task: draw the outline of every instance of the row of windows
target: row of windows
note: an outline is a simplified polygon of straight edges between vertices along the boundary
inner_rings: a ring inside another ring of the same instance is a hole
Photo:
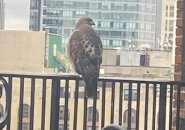
[[[141,39],[150,40],[154,40],[154,33],[144,32],[138,33],[140,32],[129,31],[125,32],[127,31],[98,31],[100,30],[97,31],[98,35],[99,35],[103,37],[107,36],[112,37],[117,37],[128,38]]]
[[[147,21],[154,21],[155,19],[155,14],[151,14],[145,13],[146,14],[141,14],[130,12],[124,12],[126,13],[122,12],[121,13],[117,12],[106,12],[94,11],[94,12],[87,10],[89,11],[82,11],[84,10],[79,11],[71,10],[65,10],[49,9],[44,9],[43,11],[43,15],[47,15],[47,17],[76,17],[85,16],[89,16],[94,19],[124,19],[128,21],[136,20]]]
[[[139,10],[153,12],[155,11],[155,6],[150,4],[140,4],[139,6],[139,3],[129,3],[123,2],[125,3],[121,2],[119,3],[113,2],[115,3],[108,2],[110,3],[105,3],[101,1],[101,2],[94,3],[86,2],[80,2],[64,1],[66,2],[58,1],[51,1],[53,2],[47,1],[49,2],[45,2],[45,6],[50,7],[56,7],[61,8],[59,7],[67,8],[84,9],[89,9],[106,10],[121,10],[125,11],[123,10],[132,11],[137,11]]]
[[[129,21],[128,22],[124,21],[126,22],[114,22],[102,21],[98,21],[97,23],[96,21],[97,28],[107,28],[122,29],[139,29],[151,31],[155,29],[155,25],[150,23],[137,23]],[[44,18],[43,20],[43,24],[52,25],[57,27],[58,26],[69,27],[73,27],[75,23],[75,20],[64,20],[52,19],[48,19]]]
[[[137,90],[136,89],[132,89],[132,101],[136,101],[137,99]],[[124,96],[124,100],[127,101],[128,101],[129,94],[129,90],[128,89],[124,89],[123,96]],[[60,87],[60,98],[65,98],[65,88],[64,87]],[[78,94],[78,98],[84,98],[85,94],[84,91],[79,91]],[[98,88],[97,90],[97,99],[101,98],[100,97],[100,92]],[[71,96],[71,92],[69,87],[68,96],[69,99]],[[74,94],[75,96],[75,91]]]
[[[102,43],[104,47],[126,47],[126,43],[128,43],[128,40],[114,40],[106,39],[106,37],[104,38],[102,38]],[[65,36],[62,40],[63,43],[67,43],[68,42],[68,38],[65,38]],[[140,43],[137,41],[134,42],[138,45],[141,44],[143,44],[144,41],[140,41],[142,42]],[[152,45],[154,43],[150,42],[148,42],[148,41],[144,43]]]
[[[30,106],[26,104],[23,104],[23,118],[30,118]],[[90,123],[92,123],[93,117],[93,107],[88,107],[87,110],[87,121]],[[65,108],[64,104],[63,106],[62,104],[59,108],[59,120],[64,120]],[[136,126],[135,125],[136,123],[136,110],[132,109],[131,110],[131,121],[132,125]],[[127,127],[128,117],[128,109],[124,111],[123,116],[123,123],[124,127]],[[23,122],[22,125],[22,129],[25,130],[29,130],[29,127],[30,123],[28,122]],[[59,130],[64,130],[64,124],[59,122]],[[97,109],[96,110],[96,122],[99,122],[99,113]],[[70,116],[69,110],[67,110],[68,114],[68,121]],[[87,129],[91,129],[92,126],[90,125],[88,125],[89,128]],[[97,126],[96,126],[97,128],[99,127]],[[69,128],[69,123],[68,126]]]

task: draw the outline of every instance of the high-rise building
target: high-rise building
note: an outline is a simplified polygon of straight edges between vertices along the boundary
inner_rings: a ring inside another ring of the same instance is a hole
[[[156,48],[158,47],[156,38],[160,36],[160,26],[161,4],[161,0],[108,0],[59,0],[55,1],[51,0],[31,0],[30,13],[30,30],[48,30],[52,33],[62,34],[63,43],[66,43],[68,39],[74,28],[74,25],[77,19],[82,16],[89,16],[95,21],[96,25],[96,29],[102,40],[104,47],[108,47],[115,48],[113,47],[132,48],[137,48],[143,45],[146,45],[152,48]]]
[[[176,44],[175,46],[176,41],[175,43],[176,33],[176,17],[177,7],[176,0],[162,0],[162,11],[161,26],[161,30],[160,43],[161,49],[167,50],[171,50],[172,52],[172,57],[176,57],[175,56],[175,48]],[[171,62],[173,66],[175,63],[175,58],[172,58],[172,61]]]
[[[5,5],[4,0],[0,0],[0,30],[3,29],[4,29],[4,20],[5,16],[4,18],[5,10]]]
[[[176,25],[176,0],[163,0],[162,3],[162,11],[161,26],[162,24],[161,29],[161,37],[160,41],[161,43],[161,47],[165,49],[172,48],[172,47],[175,42],[173,41],[175,41]]]

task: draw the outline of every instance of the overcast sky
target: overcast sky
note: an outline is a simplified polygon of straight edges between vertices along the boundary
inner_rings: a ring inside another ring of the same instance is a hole
[[[28,30],[29,28],[29,14],[30,0],[4,0],[5,4],[5,29],[8,30]]]

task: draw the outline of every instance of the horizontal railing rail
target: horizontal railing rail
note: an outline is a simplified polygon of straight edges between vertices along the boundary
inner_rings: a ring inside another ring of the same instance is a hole
[[[77,75],[40,74],[25,73],[27,74],[19,73],[0,73],[0,129],[10,130],[14,129],[21,130],[32,130],[36,129],[47,130],[91,130],[99,130],[109,124],[119,124],[126,130],[171,130],[175,128],[179,130],[183,129],[184,119],[180,113],[180,109],[185,105],[181,102],[182,92],[184,91],[185,83],[174,81],[154,81],[139,79],[135,79],[135,80],[117,77],[100,77],[98,83],[97,94],[94,99],[89,99],[84,96],[86,91],[81,77]]]

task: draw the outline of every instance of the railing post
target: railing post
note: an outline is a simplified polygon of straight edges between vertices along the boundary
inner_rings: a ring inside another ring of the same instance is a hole
[[[50,124],[50,130],[58,130],[59,114],[59,106],[60,90],[60,78],[58,77],[53,77],[52,82],[52,86],[51,101],[51,109]]]
[[[4,128],[4,127],[8,122],[8,120],[11,108],[10,107],[11,104],[10,99],[11,95],[10,90],[10,88],[8,84],[4,78],[0,77],[0,81],[2,82],[3,86],[0,87],[0,99],[3,93],[3,91],[2,87],[4,87],[6,95],[6,102],[5,111],[1,118],[0,123],[0,130]]]
[[[159,108],[158,123],[158,130],[165,130],[166,118],[166,100],[167,88],[167,84],[165,83],[161,83],[160,86],[160,93],[159,104]]]

